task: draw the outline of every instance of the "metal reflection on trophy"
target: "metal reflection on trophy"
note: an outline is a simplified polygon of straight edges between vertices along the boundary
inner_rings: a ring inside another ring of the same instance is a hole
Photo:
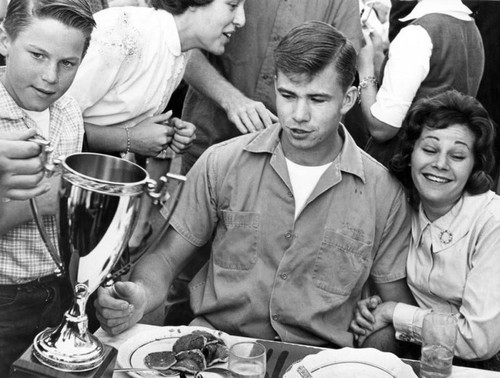
[[[59,253],[46,236],[34,201],[32,199],[32,209],[43,239],[60,270],[67,275],[74,290],[74,297],[72,306],[65,314],[62,322],[58,327],[45,330],[36,336],[33,347],[33,354],[41,363],[62,371],[88,371],[100,365],[104,357],[104,349],[102,343],[87,330],[88,319],[85,313],[85,308],[89,295],[97,289],[102,283],[110,278],[110,273],[126,249],[138,212],[143,193],[147,193],[154,200],[158,200],[165,192],[170,181],[175,181],[177,185],[175,195],[170,195],[171,215],[185,180],[183,176],[168,174],[157,182],[150,179],[146,171],[132,162],[106,155],[91,153],[76,153],[60,159],[56,164],[56,168],[61,170],[62,177],[59,198],[58,233]]]

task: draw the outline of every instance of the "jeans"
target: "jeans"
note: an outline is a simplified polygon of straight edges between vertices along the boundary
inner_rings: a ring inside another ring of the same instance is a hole
[[[0,377],[7,377],[12,363],[21,356],[26,349],[31,345],[35,336],[41,331],[48,327],[53,327],[59,324],[63,313],[69,307],[69,286],[66,281],[51,276],[25,284],[19,285],[0,285]],[[68,306],[63,307],[63,303]]]

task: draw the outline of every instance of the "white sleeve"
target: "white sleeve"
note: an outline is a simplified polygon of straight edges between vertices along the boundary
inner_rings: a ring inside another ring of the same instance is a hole
[[[402,303],[398,303],[395,308],[393,316],[393,325],[396,332],[396,339],[421,344],[422,340],[421,336],[422,332],[423,319],[427,313],[431,312],[431,310],[425,310],[418,307],[409,305]]]
[[[389,51],[389,57],[384,70],[384,75],[382,83],[376,97],[376,102],[372,105],[371,110],[372,115],[379,120],[396,128],[400,128],[403,120],[422,82],[428,74],[430,69],[430,58],[432,54],[433,45],[430,37],[426,30],[420,26],[416,25],[409,25],[401,30],[390,46]]]
[[[80,66],[73,82],[68,92],[78,103],[85,119],[88,109],[100,102],[106,100],[106,96],[117,83],[124,57],[120,47],[115,44],[101,41],[93,34],[89,48]]]

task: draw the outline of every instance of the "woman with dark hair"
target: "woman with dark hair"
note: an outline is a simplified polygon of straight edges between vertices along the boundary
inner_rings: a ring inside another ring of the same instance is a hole
[[[483,361],[475,366],[496,369],[500,367],[497,355],[500,349],[500,276],[497,271],[500,264],[500,197],[491,191],[492,180],[489,175],[494,163],[493,146],[495,135],[494,125],[487,112],[476,99],[455,91],[449,91],[418,101],[410,110],[403,124],[398,152],[391,162],[390,168],[408,190],[415,211],[412,223],[412,236],[407,263],[407,282],[419,307],[393,302],[381,302],[377,295],[360,301],[351,327],[354,332],[363,337],[389,324],[394,325],[397,339],[419,343],[424,316],[431,311],[452,313],[458,321],[458,334],[454,356],[464,360]]]
[[[132,153],[151,158],[148,162],[147,169],[152,178],[156,179],[167,171],[173,155],[172,150],[179,153],[188,148],[194,138],[195,125],[172,116],[171,112],[164,113],[171,96],[181,81],[192,49],[200,49],[216,55],[222,54],[233,33],[245,24],[244,0],[151,0],[151,7],[113,7],[105,9],[95,14],[97,24],[89,50],[69,91],[78,102],[83,114],[88,150],[115,154],[122,153]],[[143,205],[136,230],[131,240],[130,247],[135,249],[152,234],[149,222],[150,205]]]
[[[114,7],[105,9],[95,14],[97,25],[87,54],[69,91],[78,102],[82,110],[89,149],[104,152],[131,152],[152,157],[165,155],[166,148],[170,147],[178,152],[186,148],[193,138],[194,127],[186,131],[187,125],[179,120],[171,120],[168,126],[169,114],[162,114],[171,95],[182,79],[190,50],[198,48],[217,54],[222,54],[232,34],[245,23],[243,0],[152,0],[152,7]]]

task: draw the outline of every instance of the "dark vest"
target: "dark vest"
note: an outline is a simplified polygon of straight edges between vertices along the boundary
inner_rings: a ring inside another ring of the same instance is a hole
[[[451,89],[455,89],[467,95],[476,97],[484,69],[484,63],[485,59],[483,43],[480,33],[474,21],[463,21],[447,15],[439,14],[429,14],[412,22],[413,25],[418,25],[424,28],[429,34],[433,44],[429,73],[422,83],[415,97],[414,101],[420,98],[430,96]]]
[[[454,89],[469,95],[476,96],[484,69],[484,48],[480,33],[474,21],[464,21],[444,14],[432,13],[415,20],[410,24],[422,26],[430,36],[433,46],[430,62],[430,71],[420,86],[413,101],[449,90]],[[366,147],[368,153],[387,166],[387,164],[394,154],[398,140],[397,136],[386,142],[382,143],[376,142],[371,138]]]

